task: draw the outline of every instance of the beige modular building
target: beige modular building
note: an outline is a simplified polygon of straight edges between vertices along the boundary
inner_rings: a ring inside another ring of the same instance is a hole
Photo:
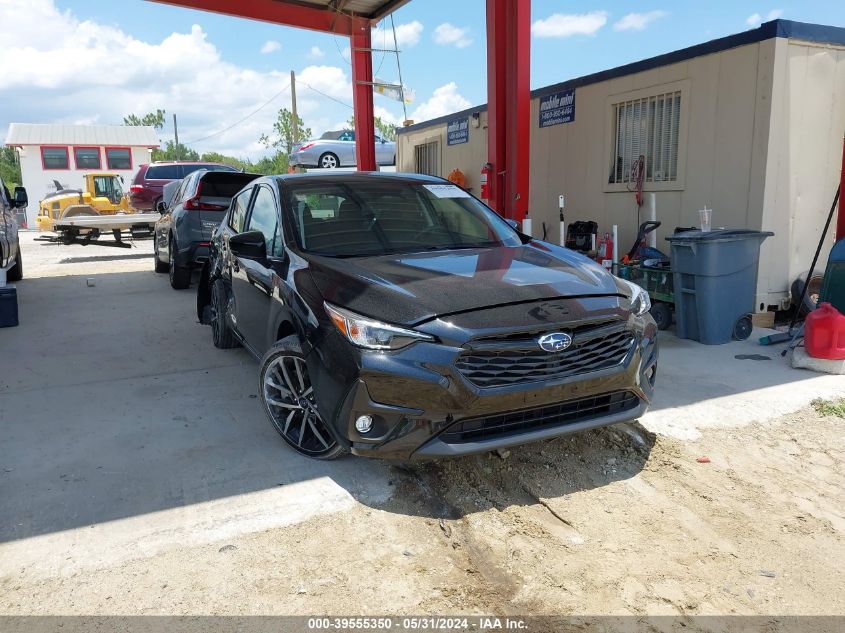
[[[595,220],[601,235],[617,224],[621,252],[627,252],[635,238],[639,222],[647,219],[646,207],[639,208],[635,199],[637,161],[643,156],[643,189],[656,195],[656,218],[662,222],[656,246],[667,253],[670,245],[664,239],[677,227],[698,226],[700,208],[713,208],[713,227],[762,229],[776,233],[762,247],[757,290],[757,310],[762,311],[788,306],[791,282],[808,269],[839,181],[845,131],[845,28],[775,20],[755,29],[628,65],[532,91],[529,206],[534,236],[559,241],[559,195],[565,195],[565,221]],[[446,176],[455,168],[466,175],[468,188],[478,196],[481,167],[487,162],[486,106],[481,106],[398,130],[397,170]],[[832,227],[822,254],[824,262],[834,240]]]

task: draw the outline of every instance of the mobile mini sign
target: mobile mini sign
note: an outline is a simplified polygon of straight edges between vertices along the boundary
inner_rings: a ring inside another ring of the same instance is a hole
[[[447,144],[448,146],[467,143],[469,134],[469,120],[467,116],[463,118],[457,119],[447,121]]]
[[[575,89],[570,89],[549,95],[540,99],[539,114],[539,127],[541,128],[575,121]]]

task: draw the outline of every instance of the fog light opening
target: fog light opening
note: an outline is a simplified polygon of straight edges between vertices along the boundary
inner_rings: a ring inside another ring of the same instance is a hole
[[[645,373],[646,378],[651,386],[654,387],[656,374],[656,365],[652,365]]]
[[[371,416],[367,415],[362,415],[356,419],[355,423],[355,427],[358,432],[364,434],[369,432],[372,428],[373,424],[373,420]]]

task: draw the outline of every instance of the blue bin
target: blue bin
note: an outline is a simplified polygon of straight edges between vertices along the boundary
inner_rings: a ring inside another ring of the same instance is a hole
[[[683,232],[667,238],[671,245],[671,267],[674,279],[675,316],[678,336],[710,345],[730,342],[733,338],[746,339],[751,333],[749,314],[754,312],[759,254],[761,243],[774,233],[749,230],[723,230]]]
[[[841,239],[836,243],[831,251],[825,273],[822,289],[819,298],[819,304],[826,302],[831,303],[840,313],[845,314],[845,239]]]

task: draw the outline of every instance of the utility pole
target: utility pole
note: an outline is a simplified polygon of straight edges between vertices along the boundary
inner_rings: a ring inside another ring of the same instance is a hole
[[[295,72],[291,69],[290,74],[290,84],[292,104],[292,113],[293,135],[293,144],[295,145],[299,141],[298,118],[297,111],[296,88]]]
[[[173,117],[174,130],[175,140],[175,146],[176,160],[178,161],[180,157],[180,149],[178,135],[178,130],[176,114],[174,112]]]

